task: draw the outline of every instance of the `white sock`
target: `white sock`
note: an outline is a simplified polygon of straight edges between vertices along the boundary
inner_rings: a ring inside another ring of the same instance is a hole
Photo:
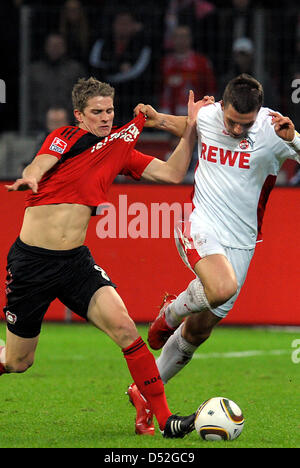
[[[177,327],[182,321],[185,316],[189,315],[189,311],[185,308],[185,303],[184,299],[186,294],[186,291],[184,291],[168,306],[165,312],[165,318],[168,325],[173,328]],[[181,313],[176,312],[179,310]],[[184,312],[186,312],[186,315],[184,315]]]
[[[166,309],[165,314],[166,321],[169,326],[173,328],[177,327],[182,321],[185,317],[194,313],[200,312],[205,309],[211,309],[205,294],[204,288],[198,277],[189,284],[187,289],[180,294]]]
[[[0,363],[5,364],[6,355],[5,354],[5,346],[0,346]]]
[[[160,355],[156,362],[160,375],[164,384],[165,384],[182,369],[182,368],[186,366],[191,359],[197,347],[193,345],[188,342],[183,338],[181,333],[183,325],[183,323],[174,333],[168,340],[164,346]]]

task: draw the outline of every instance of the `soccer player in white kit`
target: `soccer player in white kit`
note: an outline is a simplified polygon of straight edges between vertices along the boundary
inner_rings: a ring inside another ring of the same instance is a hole
[[[263,90],[261,84],[251,76],[243,74],[230,81],[224,92],[223,101],[202,108],[197,115],[198,149],[198,164],[196,169],[193,199],[193,210],[188,223],[177,226],[176,244],[183,260],[195,274],[195,278],[178,297],[171,295],[166,296],[158,316],[149,328],[148,341],[153,350],[163,348],[156,362],[164,384],[182,369],[191,359],[195,351],[210,335],[214,327],[231,310],[245,280],[256,243],[261,240],[261,224],[267,200],[283,162],[289,157],[300,162],[300,137],[289,118],[262,106],[263,100]],[[169,131],[180,136],[184,127],[184,117],[170,116],[158,113],[148,105],[148,125]]]

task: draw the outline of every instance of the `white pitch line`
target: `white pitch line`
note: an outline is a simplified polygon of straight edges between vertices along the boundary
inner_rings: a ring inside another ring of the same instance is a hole
[[[195,353],[193,358],[200,359],[223,358],[244,358],[256,356],[264,356],[269,355],[273,356],[286,354],[290,354],[291,351],[284,349],[277,349],[273,350],[264,351],[260,350],[250,350],[237,352],[213,353],[209,353],[205,354]]]
[[[232,358],[244,358],[256,356],[267,356],[267,355],[271,356],[282,355],[291,353],[291,351],[286,349],[277,349],[272,350],[255,350],[239,351],[235,351],[220,353],[215,352],[206,354],[202,353],[194,353],[194,359],[214,359],[219,358],[223,359]],[[81,360],[85,358],[80,355],[72,356],[72,360]],[[0,346],[5,346],[5,341],[0,339]],[[52,359],[57,360],[62,358],[57,356],[52,356]]]

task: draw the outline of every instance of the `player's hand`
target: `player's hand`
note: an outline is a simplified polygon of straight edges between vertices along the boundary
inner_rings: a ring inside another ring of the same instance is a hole
[[[294,139],[295,133],[295,127],[292,121],[287,117],[285,117],[276,112],[269,112],[269,115],[272,116],[272,124],[277,135],[281,138],[286,141],[291,141]]]
[[[201,108],[211,104],[215,104],[215,100],[213,96],[205,96],[203,99],[196,102],[194,100],[194,93],[191,89],[189,92],[188,109],[188,123],[192,125],[194,125],[196,121],[197,115],[199,111]]]
[[[9,191],[23,191],[31,189],[33,193],[37,193],[38,189],[38,184],[35,178],[20,178],[15,181],[12,185],[5,185],[5,188]]]
[[[136,116],[141,112],[147,117],[146,124],[145,122],[145,127],[154,127],[156,126],[159,120],[159,113],[150,105],[146,105],[142,103],[140,103],[135,107],[134,111],[134,115]]]

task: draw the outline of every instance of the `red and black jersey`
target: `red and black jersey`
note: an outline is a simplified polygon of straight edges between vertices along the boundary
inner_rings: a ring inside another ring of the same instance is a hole
[[[145,116],[141,113],[123,127],[114,130],[106,137],[98,137],[93,134],[74,126],[68,126],[57,129],[48,135],[36,157],[43,154],[49,154],[57,157],[58,161],[56,165],[45,173],[39,184],[38,193],[30,193],[26,200],[26,207],[41,205],[68,203],[79,204],[96,207],[100,204],[107,201],[107,193],[116,176],[120,174],[127,175],[139,180],[146,167],[155,158],[144,154],[134,149],[136,143],[145,123]]]

